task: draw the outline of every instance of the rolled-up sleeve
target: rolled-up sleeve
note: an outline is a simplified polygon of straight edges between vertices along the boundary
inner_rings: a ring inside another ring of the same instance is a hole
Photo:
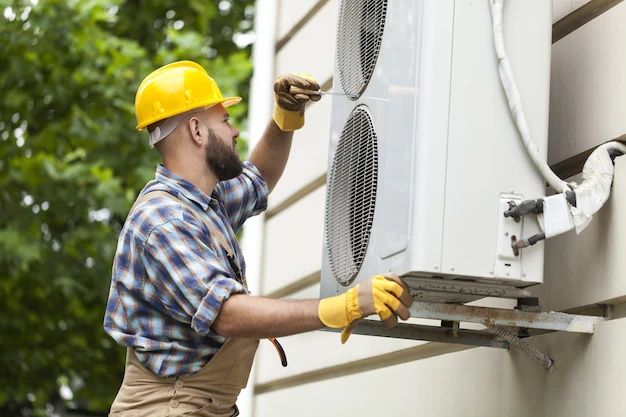
[[[198,333],[204,335],[208,333],[221,307],[222,303],[235,293],[246,293],[245,289],[228,271],[222,264],[216,253],[208,245],[203,231],[195,225],[181,220],[171,220],[154,228],[144,243],[143,260],[147,275],[153,291],[144,291],[144,295],[150,297],[150,303],[160,305],[176,320],[187,323]]]
[[[269,192],[266,182],[255,165],[249,161],[243,162],[243,173],[231,180],[219,182],[216,188],[232,228],[237,231],[249,217],[259,214],[267,208],[267,199]]]

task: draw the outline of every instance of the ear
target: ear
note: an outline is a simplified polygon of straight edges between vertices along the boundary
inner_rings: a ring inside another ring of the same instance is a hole
[[[191,137],[194,143],[199,146],[203,143],[202,133],[202,126],[199,119],[196,117],[191,117],[187,124]]]

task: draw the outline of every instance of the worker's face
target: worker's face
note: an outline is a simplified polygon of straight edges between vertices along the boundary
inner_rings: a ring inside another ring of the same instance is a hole
[[[220,181],[228,180],[234,178],[242,173],[242,165],[236,149],[236,141],[239,135],[239,131],[230,124],[228,112],[220,105],[211,108],[207,111],[206,126],[207,142],[205,158],[208,167],[210,168]]]

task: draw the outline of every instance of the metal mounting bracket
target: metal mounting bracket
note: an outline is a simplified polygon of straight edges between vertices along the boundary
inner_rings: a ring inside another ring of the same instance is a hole
[[[455,304],[420,302],[415,301],[410,308],[411,317],[451,321],[468,322],[531,329],[535,329],[581,333],[593,333],[595,323],[607,320],[603,317],[567,314],[559,312],[533,312],[485,307],[471,306]]]
[[[378,320],[362,320],[353,326],[352,333],[359,334],[406,339],[420,340],[499,348],[515,348],[548,369],[553,365],[554,361],[546,354],[539,351],[521,337],[528,337],[528,330],[533,329],[541,333],[559,331],[593,334],[594,325],[607,320],[606,317],[569,314],[558,312],[542,312],[483,307],[454,304],[414,301],[410,308],[411,317],[425,319],[440,320],[442,326],[401,323],[389,330]],[[460,328],[462,322],[478,323],[485,326],[485,330],[475,330]]]

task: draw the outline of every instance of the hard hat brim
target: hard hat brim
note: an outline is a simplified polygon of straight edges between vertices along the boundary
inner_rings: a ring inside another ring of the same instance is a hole
[[[199,108],[204,107],[210,108],[216,105],[220,104],[224,107],[229,107],[239,103],[243,99],[240,97],[234,96],[232,97],[227,97],[220,99],[222,100],[207,102],[209,103],[201,103],[196,106],[185,109],[184,113],[185,112]],[[157,122],[184,112],[172,112],[172,114],[165,113],[160,116],[137,125],[136,129],[140,131],[144,129],[148,126],[152,124]]]

